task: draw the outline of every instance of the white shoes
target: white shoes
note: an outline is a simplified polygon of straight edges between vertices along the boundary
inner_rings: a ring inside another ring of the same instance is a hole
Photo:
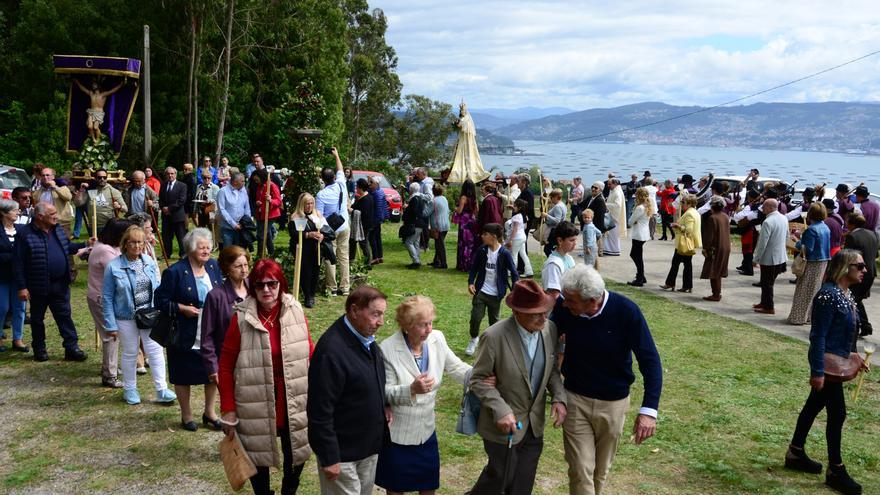
[[[465,353],[468,356],[473,356],[476,350],[479,341],[479,337],[474,337],[476,338],[471,338],[466,348]]]

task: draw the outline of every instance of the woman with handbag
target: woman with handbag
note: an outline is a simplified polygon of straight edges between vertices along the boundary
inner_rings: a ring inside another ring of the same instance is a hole
[[[221,425],[227,435],[238,434],[245,451],[258,470],[250,480],[254,493],[260,495],[273,493],[270,489],[269,468],[282,462],[283,472],[281,495],[296,494],[304,464],[312,452],[308,443],[306,412],[309,361],[314,348],[303,309],[288,292],[288,284],[280,265],[272,259],[262,259],[256,263],[248,278],[248,297],[237,306],[231,318],[219,360],[219,384],[221,392]],[[278,455],[276,436],[281,438],[282,456]],[[262,371],[271,362],[271,373]]]
[[[156,394],[155,403],[172,403],[177,397],[167,386],[165,370],[165,358],[162,347],[150,338],[150,328],[140,328],[137,321],[137,310],[153,307],[153,294],[159,283],[159,269],[153,258],[145,254],[143,249],[146,236],[144,230],[137,226],[131,226],[124,233],[120,242],[122,253],[108,264],[104,272],[102,296],[103,305],[102,309],[103,325],[108,336],[114,340],[119,339],[122,347],[121,369],[123,374],[123,400],[132,406],[141,403],[136,381],[136,364],[140,342],[143,342],[144,349],[149,361]]]
[[[816,417],[823,408],[827,410],[826,435],[829,464],[825,480],[826,485],[844,494],[862,494],[862,487],[851,478],[843,464],[840,450],[843,425],[846,417],[846,407],[842,381],[854,378],[855,373],[843,371],[847,368],[868,370],[868,364],[863,362],[855,351],[858,329],[858,312],[849,288],[862,281],[867,270],[866,264],[858,251],[843,249],[832,258],[825,273],[825,282],[813,299],[812,320],[808,358],[810,369],[810,393],[799,415],[793,437],[785,458],[785,466],[790,469],[816,474],[822,473],[822,464],[809,458],[805,451],[805,445],[809,432]]]
[[[831,234],[825,222],[827,211],[824,205],[820,202],[814,202],[808,210],[807,215],[808,228],[801,234],[793,233],[799,239],[795,246],[800,252],[804,265],[802,274],[798,275],[796,287],[788,320],[791,325],[803,325],[810,322],[810,315],[813,298],[820,288],[827,264],[830,258]],[[799,261],[796,260],[792,267],[792,272]]]
[[[684,264],[682,286],[677,292],[692,293],[693,281],[692,259],[697,249],[702,248],[701,229],[701,219],[696,209],[697,196],[683,192],[681,200],[682,213],[679,221],[671,224],[674,233],[677,233],[676,244],[671,266],[664,285],[659,286],[662,290],[674,291],[679,265]]]
[[[436,316],[435,307],[429,298],[417,295],[406,298],[396,310],[396,321],[400,329],[382,342],[381,347],[385,360],[385,394],[394,419],[390,426],[391,442],[380,451],[376,469],[376,485],[386,489],[389,495],[416,491],[422,494],[433,494],[440,486],[440,461],[435,424],[435,400],[445,372],[462,384],[472,367],[452,353],[442,332],[431,330]]]
[[[307,223],[303,233],[302,259],[301,266],[301,290],[304,303],[303,307],[312,308],[315,303],[315,295],[320,271],[319,262],[319,256],[323,253],[329,254],[326,249],[322,249],[322,244],[331,241],[334,236],[333,230],[327,224],[322,214],[315,209],[315,199],[310,193],[301,193],[297,201],[296,209],[292,216],[292,220],[301,219],[306,219]],[[295,255],[299,239],[298,233],[295,228],[295,222],[291,221],[287,224],[290,235],[290,252]]]
[[[92,248],[88,259],[87,304],[102,345],[101,381],[103,386],[111,388],[122,388],[123,383],[117,379],[119,347],[119,342],[115,334],[111,336],[105,326],[105,319],[103,314],[102,293],[105,277],[105,271],[109,263],[120,256],[120,242],[127,228],[131,226],[130,222],[113,218],[108,221]]]
[[[166,348],[170,382],[174,384],[181,410],[181,426],[188,431],[197,431],[198,425],[194,420],[190,401],[191,385],[205,385],[205,401],[202,422],[216,430],[220,429],[219,420],[216,416],[215,407],[218,387],[210,381],[204,366],[200,350],[201,340],[200,329],[201,309],[208,294],[213,288],[222,285],[222,276],[217,261],[211,258],[213,240],[211,232],[204,228],[196,228],[185,235],[183,243],[186,256],[164,271],[158,288],[155,292],[154,306],[174,320],[178,336],[177,344]]]

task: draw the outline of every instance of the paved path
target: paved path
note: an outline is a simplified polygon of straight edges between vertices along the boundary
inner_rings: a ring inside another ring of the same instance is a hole
[[[731,254],[728,278],[722,279],[722,302],[705,302],[702,297],[711,294],[708,280],[698,279],[705,258],[699,253],[693,257],[694,277],[694,288],[692,294],[660,290],[659,285],[663,284],[670,266],[674,250],[674,242],[656,240],[645,243],[644,257],[647,285],[637,290],[644,290],[669,299],[741,321],[749,322],[760,327],[804,341],[808,341],[810,325],[798,326],[788,324],[786,320],[791,308],[795,285],[788,282],[795,277],[788,271],[777,278],[774,299],[776,314],[771,316],[753,312],[752,305],[760,301],[760,288],[750,285],[759,281],[758,268],[754,277],[740,275],[735,269],[743,259],[737,245]],[[599,269],[604,278],[621,283],[633,280],[635,275],[635,265],[628,256],[631,243],[629,239],[621,239],[621,257],[599,257]],[[865,300],[870,321],[880,324],[880,293]],[[859,350],[866,341],[879,347],[880,339],[876,334],[859,341]],[[537,243],[530,238],[529,253],[540,252]],[[577,250],[573,255],[578,263],[583,263],[583,259],[575,254],[582,252],[579,241]],[[681,287],[682,269],[680,269],[676,287]],[[880,366],[879,352],[871,360]],[[535,275],[540,280],[540,273]]]

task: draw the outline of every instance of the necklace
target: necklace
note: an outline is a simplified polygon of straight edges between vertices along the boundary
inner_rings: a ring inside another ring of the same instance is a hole
[[[270,310],[268,315],[264,318],[258,310],[258,317],[260,321],[264,328],[268,330],[270,325],[268,324],[274,320],[278,313],[278,305],[276,307]]]

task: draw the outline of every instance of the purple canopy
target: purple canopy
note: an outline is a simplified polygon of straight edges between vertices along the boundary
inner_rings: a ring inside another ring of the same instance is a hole
[[[124,78],[139,79],[141,62],[135,59],[112,57],[100,57],[69,55],[53,55],[55,73],[72,75],[69,93],[67,151],[79,151],[88,134],[86,126],[86,111],[90,106],[90,97],[76,86],[73,79],[77,80],[86,87],[90,87],[94,77],[101,77],[100,90],[107,91],[118,85]],[[101,130],[107,137],[117,155],[121,150],[127,128],[139,90],[138,86],[130,80],[117,91],[109,96],[104,108],[105,120]]]

